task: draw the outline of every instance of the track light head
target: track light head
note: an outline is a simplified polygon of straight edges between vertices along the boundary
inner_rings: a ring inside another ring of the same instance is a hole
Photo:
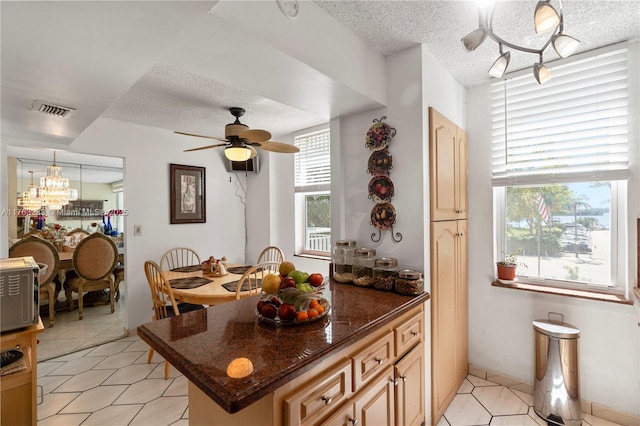
[[[473,51],[486,39],[487,35],[487,31],[483,28],[478,28],[465,36],[461,40],[464,48],[469,52]]]
[[[570,36],[563,34],[559,33],[552,36],[551,41],[554,49],[561,58],[565,58],[568,57],[574,53],[578,47],[580,43],[580,41]]]
[[[549,0],[540,0],[535,8],[534,19],[535,32],[538,34],[542,34],[554,30],[560,23],[560,16],[553,6],[549,2]]]
[[[498,78],[502,78],[509,64],[510,60],[510,52],[508,51],[501,54],[493,64],[488,72],[492,76]],[[499,49],[502,51],[502,48]]]

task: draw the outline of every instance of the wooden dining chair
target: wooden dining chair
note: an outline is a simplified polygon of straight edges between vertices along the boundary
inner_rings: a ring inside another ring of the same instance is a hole
[[[263,262],[252,266],[248,269],[247,269],[239,280],[236,289],[236,301],[241,298],[259,294],[261,290],[261,281],[264,276],[268,274],[279,274],[278,269],[281,262]],[[246,290],[242,290],[243,283],[247,283],[248,288]]]
[[[74,252],[72,262],[75,276],[68,277],[64,284],[65,294],[73,311],[74,305],[72,295],[73,291],[78,293],[78,303],[79,319],[83,320],[83,296],[84,292],[108,289],[111,314],[115,311],[114,301],[115,287],[115,279],[113,272],[118,262],[118,252],[115,243],[107,236],[98,233],[94,233],[80,241]]]
[[[259,255],[257,263],[268,262],[278,262],[278,265],[286,260],[282,251],[279,247],[275,246],[268,246]]]
[[[63,251],[72,252],[76,249],[80,241],[92,234],[81,228],[76,228],[69,232],[65,236],[65,243],[63,246]]]
[[[147,280],[150,287],[154,312],[152,320],[157,320],[179,315],[191,311],[204,308],[204,306],[185,303],[179,303],[175,300],[171,286],[168,280],[157,263],[149,260],[144,262],[144,269]],[[168,380],[169,370],[169,363],[165,360],[165,368],[164,377]],[[154,349],[150,348],[148,356],[148,362],[150,364],[154,353]]]
[[[192,249],[184,247],[176,247],[167,251],[162,255],[160,263],[161,270],[170,270],[181,267],[196,265],[200,265],[201,261],[199,255]]]
[[[11,246],[9,250],[9,258],[32,256],[36,262],[47,265],[47,269],[44,274],[39,277],[39,291],[41,299],[48,299],[49,311],[49,323],[50,327],[54,326],[55,307],[56,299],[55,285],[52,281],[57,276],[59,267],[59,255],[54,245],[48,241],[34,236],[30,236],[22,239]]]

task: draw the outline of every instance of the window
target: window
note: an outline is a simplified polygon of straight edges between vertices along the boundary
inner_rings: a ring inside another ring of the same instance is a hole
[[[518,268],[518,279],[525,283],[583,289],[601,290],[610,289],[623,291],[626,287],[628,236],[626,211],[628,192],[629,164],[627,48],[617,45],[580,55],[573,61],[565,61],[552,68],[554,79],[539,87],[529,73],[492,84],[492,162],[494,198],[496,259],[522,248],[524,255],[518,259],[528,266]]]
[[[330,254],[331,229],[330,160],[330,132],[328,128],[294,137],[294,143],[300,150],[295,156],[294,160],[296,212],[296,254],[308,254],[326,256]]]

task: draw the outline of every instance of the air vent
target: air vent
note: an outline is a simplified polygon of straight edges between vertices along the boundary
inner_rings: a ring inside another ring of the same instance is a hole
[[[68,107],[45,102],[36,100],[33,103],[30,109],[36,111],[49,115],[60,117],[68,117],[76,109]]]

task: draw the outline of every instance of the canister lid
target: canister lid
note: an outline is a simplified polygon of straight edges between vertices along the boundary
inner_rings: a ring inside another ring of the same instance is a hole
[[[396,267],[398,263],[396,258],[382,257],[384,258],[379,258],[375,260],[375,266],[386,267]]]
[[[355,247],[356,245],[356,241],[354,240],[341,240],[336,242],[336,246],[343,247]]]
[[[398,274],[399,278],[402,278],[414,280],[420,279],[422,275],[420,271],[413,270],[407,269],[402,270],[398,271]]]
[[[533,326],[536,331],[552,337],[570,339],[575,339],[579,337],[580,331],[578,328],[570,324],[563,322],[542,319],[533,321]]]
[[[356,250],[356,256],[359,257],[372,257],[376,255],[376,251],[375,249],[365,248],[360,248]]]

